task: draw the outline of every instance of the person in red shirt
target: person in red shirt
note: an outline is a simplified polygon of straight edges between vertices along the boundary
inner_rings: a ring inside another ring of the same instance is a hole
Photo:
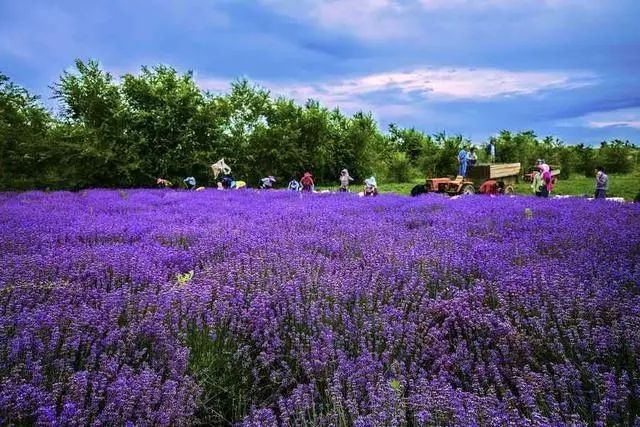
[[[313,192],[314,190],[314,182],[311,173],[307,172],[305,172],[305,173],[302,178],[301,177],[300,183],[302,186],[302,191],[307,192]]]
[[[493,195],[504,194],[504,184],[502,181],[488,180],[481,185],[479,192],[480,194]]]

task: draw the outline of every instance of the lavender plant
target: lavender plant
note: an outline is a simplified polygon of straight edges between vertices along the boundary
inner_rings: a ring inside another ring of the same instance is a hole
[[[468,197],[453,200],[434,196],[413,199],[389,195],[367,200],[349,195],[303,195],[280,192],[185,192],[166,190],[127,190],[127,198],[117,191],[93,190],[80,193],[0,193],[0,424],[85,425],[185,425],[189,424],[302,425],[632,425],[640,422],[640,206],[584,200]]]

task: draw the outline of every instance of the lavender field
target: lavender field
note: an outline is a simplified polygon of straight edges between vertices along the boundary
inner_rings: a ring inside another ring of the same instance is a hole
[[[152,190],[0,194],[0,424],[58,425],[306,425],[639,425],[640,415],[640,206],[578,199],[491,198],[474,196],[463,198],[381,196],[370,200],[347,195],[301,195],[283,192],[188,192]]]

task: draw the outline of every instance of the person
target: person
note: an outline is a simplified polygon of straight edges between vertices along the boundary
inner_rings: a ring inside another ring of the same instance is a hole
[[[273,188],[273,184],[274,182],[275,184],[276,180],[273,176],[269,176],[260,180],[260,188],[263,189],[271,189]]]
[[[532,183],[531,187],[534,193],[537,197],[541,197],[542,195],[541,189],[542,183],[542,174],[540,170],[539,169],[534,172],[532,179]]]
[[[196,185],[196,181],[194,177],[192,176],[184,179],[183,181],[189,190],[195,189]]]
[[[466,150],[466,147],[464,147],[459,151],[458,156],[458,161],[459,165],[458,176],[460,176],[464,178],[466,176],[467,166],[468,154]]]
[[[480,194],[493,195],[504,194],[504,182],[500,181],[491,180],[487,180],[480,186],[479,191]]]
[[[235,181],[232,176],[233,175],[227,174],[225,175],[224,175],[221,181],[221,184],[222,188],[226,190],[235,188]]]
[[[340,187],[339,191],[342,192],[348,192],[349,182],[354,180],[349,174],[348,170],[344,168],[341,172],[340,178],[339,179],[340,183]]]
[[[376,196],[378,195],[377,184],[376,180],[374,176],[372,176],[364,180],[364,196]]]
[[[429,192],[429,191],[426,184],[418,184],[412,188],[411,193],[410,193],[412,197],[416,197]]]
[[[489,155],[489,159],[490,163],[495,163],[496,152],[496,148],[495,143],[493,140],[490,140],[488,145],[487,148],[487,154]]]
[[[157,185],[162,188],[172,187],[172,183],[169,181],[165,179],[161,178],[158,177],[156,180],[156,185]]]
[[[608,176],[605,173],[605,169],[601,166],[596,167],[596,182],[595,199],[606,199],[606,195],[608,190],[609,182]]]
[[[225,163],[224,159],[225,158],[221,159],[217,162],[211,165],[210,166],[212,170],[214,177],[214,179],[217,179],[220,174],[227,175],[231,174],[231,168]]]
[[[467,158],[467,172],[468,174],[475,165],[476,165],[477,161],[477,156],[475,150],[477,149],[474,147],[472,147],[469,152]]]
[[[297,180],[293,179],[288,183],[288,190],[293,191],[299,191],[301,190],[301,186],[299,182]]]
[[[314,183],[313,178],[311,173],[307,172],[305,172],[302,178],[301,177],[300,183],[302,186],[302,191],[305,192],[313,192],[314,190]]]
[[[541,197],[547,198],[551,194],[553,187],[553,182],[552,177],[550,172],[550,168],[543,160],[543,163],[539,165],[539,168],[541,173],[541,177],[542,183],[540,187]]]

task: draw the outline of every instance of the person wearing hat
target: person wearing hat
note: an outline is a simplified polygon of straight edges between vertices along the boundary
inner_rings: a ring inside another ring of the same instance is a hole
[[[314,183],[313,178],[311,173],[307,172],[306,171],[300,181],[300,183],[302,187],[302,191],[305,192],[313,192],[314,190]]]
[[[195,178],[191,176],[184,179],[183,181],[187,187],[187,189],[191,190],[195,188],[196,186],[196,182]]]
[[[550,172],[550,168],[547,164],[542,161],[543,163],[539,164],[538,167],[540,171],[541,180],[542,182],[540,188],[540,193],[541,197],[548,198],[553,188],[553,182],[552,177]]]
[[[263,189],[271,189],[273,188],[273,184],[274,182],[275,184],[276,180],[273,176],[269,176],[260,180],[260,188]]]
[[[287,188],[291,191],[301,191],[301,187],[302,188],[300,184],[296,179],[292,179],[289,183]]]
[[[538,197],[542,197],[542,193],[541,188],[543,183],[542,178],[542,173],[539,167],[538,168],[533,174],[532,177],[532,183],[531,187],[532,189],[534,194]]]
[[[377,196],[378,194],[377,184],[376,180],[374,176],[372,176],[364,180],[364,196]]]
[[[339,191],[342,192],[348,192],[349,182],[354,180],[349,174],[348,170],[347,169],[343,169],[339,178],[340,183],[340,187]]]

